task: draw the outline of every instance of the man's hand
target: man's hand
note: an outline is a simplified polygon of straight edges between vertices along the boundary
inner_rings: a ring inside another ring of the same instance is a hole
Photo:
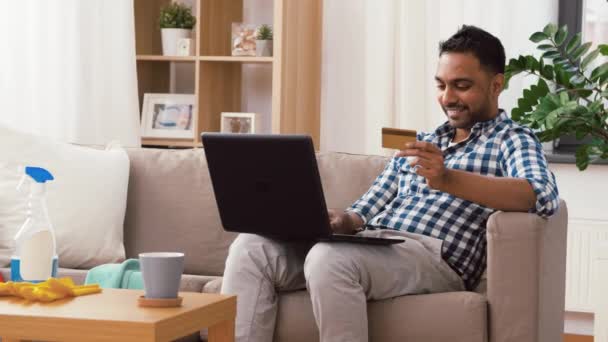
[[[527,211],[535,206],[536,195],[530,183],[525,179],[521,178],[488,176],[462,170],[445,168],[443,155],[440,149],[432,143],[417,141],[418,142],[405,144],[405,148],[394,155],[399,157],[410,156],[414,157],[410,162],[410,166],[417,168],[416,173],[426,178],[427,183],[431,188],[445,192],[466,200],[480,204],[487,207],[505,211]]]
[[[347,212],[330,209],[328,211],[330,221],[330,225],[333,232],[339,234],[349,234],[354,235],[357,231],[357,229],[363,225],[362,221],[358,216],[354,217]]]
[[[410,166],[414,168],[416,173],[426,178],[427,183],[429,187],[440,190],[444,189],[448,179],[449,170],[445,167],[443,155],[442,151],[434,144],[427,142],[418,141],[410,143],[406,143],[404,149],[399,151],[395,156],[402,157],[410,156],[414,157],[410,162]]]

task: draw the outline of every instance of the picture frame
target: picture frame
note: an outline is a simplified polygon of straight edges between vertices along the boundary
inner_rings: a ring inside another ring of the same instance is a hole
[[[141,136],[144,138],[166,138],[193,139],[195,136],[194,124],[195,114],[195,96],[191,94],[150,93],[149,93],[145,93],[143,103],[141,117]]]
[[[231,28],[231,52],[232,56],[256,56],[256,41],[257,25],[253,24],[243,23],[237,22],[233,22]]]
[[[260,133],[260,122],[258,113],[246,113],[226,112],[222,112],[221,117],[220,132],[225,133],[242,133],[247,134]]]

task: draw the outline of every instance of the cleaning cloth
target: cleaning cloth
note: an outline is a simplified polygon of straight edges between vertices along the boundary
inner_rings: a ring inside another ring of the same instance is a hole
[[[89,270],[85,280],[85,284],[98,283],[101,288],[112,288],[135,289],[144,289],[143,280],[140,269],[140,264],[138,259],[128,259],[119,264],[105,264],[97,266]]]
[[[47,280],[36,284],[27,282],[14,282],[10,281],[5,283],[0,283],[0,296],[17,296],[32,301],[50,302],[64,298],[99,293],[102,291],[98,284],[80,285],[75,285],[71,278],[67,277],[63,278],[50,278]]]

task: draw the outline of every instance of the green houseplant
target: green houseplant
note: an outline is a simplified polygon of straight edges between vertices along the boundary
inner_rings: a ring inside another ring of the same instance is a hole
[[[273,32],[272,27],[267,24],[262,24],[257,28],[256,37],[256,56],[272,56]]]
[[[530,55],[520,56],[509,61],[505,70],[506,83],[517,74],[535,75],[539,82],[524,90],[516,108],[512,110],[512,118],[516,121],[535,129],[540,140],[544,142],[551,141],[565,134],[573,134],[579,139],[590,136],[592,142],[580,146],[576,153],[576,166],[583,171],[591,161],[598,159],[608,159],[608,62],[592,67],[598,56],[608,56],[608,45],[600,44],[591,51],[591,42],[582,42],[580,32],[567,41],[568,31],[566,26],[559,28],[554,24],[548,24],[542,31],[533,33],[529,38],[543,54],[538,58]]]
[[[163,55],[173,56],[177,54],[178,41],[181,39],[186,39],[191,38],[191,31],[196,23],[196,19],[192,14],[191,8],[179,3],[173,2],[160,9],[159,25],[161,29],[161,34],[163,51]]]
[[[159,24],[161,29],[165,28],[192,29],[196,23],[196,18],[192,14],[191,8],[179,3],[174,2],[167,5],[160,10]]]

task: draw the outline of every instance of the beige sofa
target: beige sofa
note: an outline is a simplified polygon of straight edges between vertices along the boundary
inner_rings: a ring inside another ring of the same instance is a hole
[[[487,278],[475,292],[461,292],[407,296],[376,302],[370,302],[368,306],[370,342],[411,341],[480,342],[484,341],[501,342],[548,342],[561,341],[565,292],[565,269],[567,218],[566,204],[562,201],[560,211],[548,221],[531,214],[498,212],[491,216],[487,224],[488,254]],[[222,230],[207,169],[203,150],[172,150],[134,149],[128,151],[131,163],[124,237],[127,256],[132,258],[145,251],[181,251],[186,253],[185,273],[181,287],[187,291],[217,292],[219,288],[229,245],[236,235]],[[320,153],[318,159],[327,203],[330,208],[345,208],[366,191],[387,161],[386,157],[355,155],[336,153]],[[288,342],[310,342],[319,341],[309,298],[305,290],[281,294],[275,341]],[[60,269],[60,276],[69,275],[82,282],[87,270]],[[8,278],[8,269],[2,269],[4,276]]]

